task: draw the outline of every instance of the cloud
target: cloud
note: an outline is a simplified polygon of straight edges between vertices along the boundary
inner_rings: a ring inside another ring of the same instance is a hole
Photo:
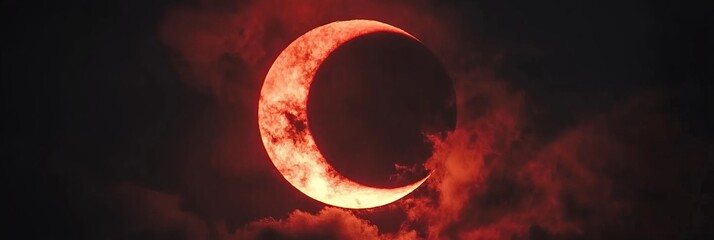
[[[267,1],[232,1],[228,4],[214,1],[202,1],[189,5],[180,5],[171,9],[167,12],[159,31],[162,40],[174,53],[174,64],[179,70],[182,79],[195,90],[209,94],[219,100],[234,103],[253,104],[257,99],[257,95],[265,74],[278,53],[293,40],[310,29],[332,21],[362,18],[378,20],[399,26],[428,43],[439,49],[451,46],[443,39],[447,28],[440,23],[450,18],[448,14],[434,15],[435,10],[427,11],[428,2],[422,1],[329,1],[321,0],[301,1],[297,0],[281,1],[271,0]]]
[[[178,196],[156,191],[137,185],[129,183],[123,183],[117,186],[114,193],[118,200],[117,207],[122,210],[118,214],[120,220],[124,225],[117,227],[118,234],[109,238],[125,238],[130,239],[135,238],[162,239],[183,236],[183,238],[195,240],[204,239],[208,239],[209,231],[207,223],[201,218],[195,214],[181,209],[181,201]]]
[[[509,91],[499,82],[482,81],[481,85],[471,92],[483,95],[490,106],[460,122],[460,126],[444,141],[438,142],[434,157],[426,165],[433,173],[428,186],[437,195],[412,199],[405,209],[408,213],[408,220],[425,226],[425,232],[428,239],[533,239],[556,238],[576,239],[601,238],[627,239],[633,237],[640,238],[677,237],[676,232],[687,224],[666,219],[686,219],[695,201],[687,192],[672,186],[688,184],[679,177],[690,174],[703,175],[702,171],[692,172],[697,164],[703,164],[703,156],[678,156],[677,154],[695,143],[683,136],[658,109],[664,98],[660,94],[646,93],[636,96],[616,107],[611,111],[585,120],[549,141],[527,132],[523,112],[523,98]],[[655,196],[678,196],[669,201],[656,197],[643,207],[639,191],[648,191]],[[661,216],[656,218],[640,218],[654,214]],[[653,206],[669,206],[664,210]],[[671,165],[677,161],[686,165]],[[462,101],[460,106],[469,106]]]
[[[250,223],[237,231],[230,237],[236,239],[348,239],[415,239],[417,234],[413,231],[402,232],[389,234],[380,234],[377,227],[369,222],[359,218],[350,211],[332,207],[326,207],[314,215],[298,210],[291,213],[286,219],[280,220],[269,218]]]

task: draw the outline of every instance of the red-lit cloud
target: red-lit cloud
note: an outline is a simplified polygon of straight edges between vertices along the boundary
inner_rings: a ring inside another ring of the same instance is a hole
[[[182,77],[186,82],[197,89],[207,92],[224,101],[250,103],[255,102],[264,76],[278,53],[294,39],[313,28],[333,21],[353,19],[373,19],[398,26],[414,35],[432,47],[445,48],[451,46],[445,39],[448,27],[437,18],[450,19],[448,14],[434,15],[435,10],[427,10],[428,3],[424,1],[403,1],[389,2],[360,0],[347,2],[318,0],[304,1],[272,1],[217,3],[222,1],[205,1],[191,5],[181,5],[168,11],[159,32],[164,42],[180,56],[176,63],[180,68]]]
[[[189,239],[207,239],[209,235],[208,224],[198,216],[192,213],[182,210],[180,205],[181,201],[179,197],[156,191],[132,184],[124,183],[117,186],[113,194],[116,197],[121,200],[116,208],[124,210],[116,215],[125,225],[116,227],[121,230],[114,237],[127,238],[141,234],[155,238],[166,238],[176,234],[177,232]]]
[[[267,218],[249,224],[227,238],[244,239],[355,239],[413,239],[417,238],[416,232],[412,231],[392,233],[380,233],[378,227],[365,220],[359,218],[349,211],[331,207],[327,207],[313,215],[296,209],[286,219],[280,220],[276,220],[272,218]]]

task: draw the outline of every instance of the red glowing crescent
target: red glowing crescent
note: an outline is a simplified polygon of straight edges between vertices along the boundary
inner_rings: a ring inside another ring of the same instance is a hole
[[[357,209],[377,207],[391,203],[407,195],[422,184],[428,176],[414,183],[401,187],[389,189],[369,187],[350,180],[336,172],[327,162],[318,149],[308,126],[307,111],[307,101],[310,87],[317,69],[328,56],[343,43],[362,35],[377,32],[391,32],[405,35],[418,41],[415,37],[396,27],[376,21],[368,20],[351,20],[330,23],[316,28],[299,37],[280,53],[268,72],[261,90],[258,113],[259,127],[263,143],[272,162],[286,180],[301,192],[314,199],[327,204],[340,207]]]

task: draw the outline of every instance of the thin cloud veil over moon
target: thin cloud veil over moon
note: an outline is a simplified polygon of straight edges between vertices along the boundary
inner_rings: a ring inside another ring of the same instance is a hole
[[[415,37],[396,27],[373,20],[350,20],[334,22],[318,27],[299,37],[280,53],[268,72],[261,90],[258,113],[259,127],[263,143],[272,162],[286,180],[301,192],[314,199],[329,205],[354,209],[373,208],[391,203],[405,196],[421,185],[429,176],[405,186],[389,189],[369,187],[353,181],[339,174],[334,168],[330,166],[318,149],[309,127],[307,116],[307,103],[310,87],[317,70],[325,59],[342,44],[361,35],[378,32],[390,32],[405,35],[417,41]]]

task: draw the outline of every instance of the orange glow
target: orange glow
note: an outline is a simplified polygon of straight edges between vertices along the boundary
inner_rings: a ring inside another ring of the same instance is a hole
[[[393,26],[372,20],[351,20],[330,23],[316,28],[299,37],[282,51],[269,70],[262,87],[259,104],[258,120],[263,143],[273,163],[286,180],[304,194],[323,203],[340,207],[357,209],[377,207],[391,203],[405,196],[421,185],[429,176],[407,186],[392,189],[374,188],[357,183],[340,175],[329,165],[318,149],[308,126],[307,111],[307,101],[310,87],[316,71],[322,63],[334,50],[347,41],[362,35],[377,32],[390,32],[402,34],[419,41],[407,32]]]

